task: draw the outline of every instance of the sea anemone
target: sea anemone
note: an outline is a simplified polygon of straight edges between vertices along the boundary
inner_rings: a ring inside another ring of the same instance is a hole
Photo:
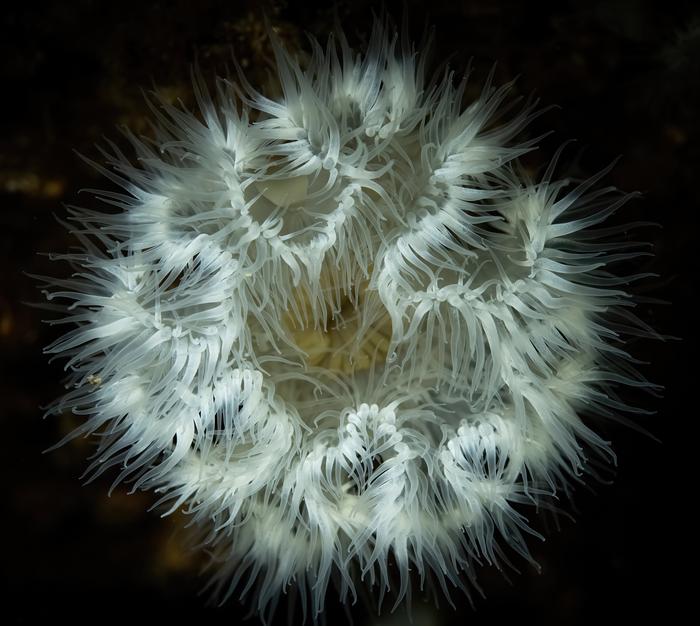
[[[646,332],[630,310],[634,302],[623,286],[638,276],[615,277],[610,266],[640,254],[616,226],[597,227],[632,196],[598,184],[609,168],[579,183],[555,178],[560,151],[535,180],[519,162],[537,141],[521,139],[523,128],[541,111],[529,100],[512,114],[511,85],[495,87],[490,76],[476,99],[464,106],[466,82],[446,70],[426,80],[426,44],[416,49],[385,20],[376,21],[365,54],[355,54],[340,31],[323,47],[312,38],[312,54],[302,66],[272,34],[281,96],[270,99],[254,89],[239,70],[236,80],[219,80],[214,98],[197,72],[193,81],[198,114],[154,98],[155,132],[149,139],[127,133],[138,161],[134,164],[113,144],[103,151],[107,166],[94,165],[122,190],[95,192],[112,210],[68,209],[80,252],[54,256],[78,268],[71,277],[47,282],[46,298],[65,302],[63,323],[72,328],[47,348],[49,354],[67,358],[67,393],[49,409],[84,416],[84,423],[66,439],[91,434],[98,447],[88,471],[92,477],[116,467],[116,479],[159,494],[158,506],[189,514],[213,560],[212,585],[221,601],[234,592],[253,596],[253,608],[265,617],[289,587],[296,587],[308,614],[317,619],[332,579],[342,600],[355,598],[360,584],[401,603],[416,583],[473,589],[477,563],[507,564],[513,551],[530,562],[528,510],[552,508],[553,499],[590,471],[592,461],[614,459],[610,446],[586,424],[593,415],[614,416],[628,409],[614,389],[643,383],[621,341],[627,333]]]

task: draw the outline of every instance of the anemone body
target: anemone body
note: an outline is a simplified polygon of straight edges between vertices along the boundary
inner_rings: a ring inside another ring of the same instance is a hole
[[[68,303],[63,321],[73,327],[46,351],[68,359],[68,392],[51,409],[85,415],[84,424],[70,436],[96,434],[98,448],[89,471],[95,476],[114,466],[136,488],[156,491],[167,513],[180,509],[191,515],[215,561],[213,584],[221,597],[251,594],[254,608],[264,615],[290,586],[296,586],[314,619],[320,614],[331,579],[342,599],[353,599],[360,584],[401,602],[418,580],[470,589],[477,562],[504,563],[513,549],[527,560],[528,506],[543,507],[587,471],[589,456],[613,458],[609,445],[584,423],[581,413],[609,415],[626,408],[612,388],[640,381],[619,341],[624,329],[639,326],[629,311],[632,301],[608,266],[637,254],[629,244],[615,243],[615,228],[599,227],[629,196],[595,184],[602,174],[579,184],[554,179],[556,157],[539,181],[526,176],[517,159],[534,145],[516,139],[537,110],[529,103],[505,122],[500,114],[509,89],[487,83],[476,101],[464,104],[464,85],[447,72],[427,81],[424,54],[392,35],[390,25],[377,23],[364,56],[355,54],[341,35],[324,49],[316,43],[304,68],[274,40],[281,96],[267,99],[239,76],[237,83],[221,81],[215,98],[195,79],[198,115],[158,101],[154,138],[130,138],[139,161],[134,165],[113,145],[102,171],[124,189],[98,194],[113,210],[70,209],[81,252],[57,256],[79,268],[70,278],[51,282],[46,296]]]

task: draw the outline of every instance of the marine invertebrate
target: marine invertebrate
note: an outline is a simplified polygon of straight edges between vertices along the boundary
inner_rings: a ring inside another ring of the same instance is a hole
[[[463,108],[464,85],[447,72],[427,81],[424,53],[393,37],[387,24],[376,23],[365,55],[355,55],[341,34],[324,49],[314,41],[311,60],[304,68],[274,41],[282,98],[266,98],[239,75],[238,84],[220,82],[216,102],[195,78],[199,116],[160,101],[154,138],[129,136],[139,160],[135,166],[112,144],[103,172],[124,190],[98,193],[116,212],[70,209],[83,251],[58,257],[80,266],[78,274],[50,283],[46,297],[70,302],[63,322],[74,326],[46,350],[67,358],[69,392],[50,409],[85,414],[85,422],[72,436],[98,434],[92,476],[117,466],[117,481],[133,480],[133,489],[153,489],[168,512],[185,507],[217,562],[213,583],[224,598],[240,585],[242,596],[255,587],[255,605],[262,615],[292,583],[297,585],[314,618],[320,613],[332,577],[342,598],[354,596],[357,583],[393,593],[396,604],[410,592],[409,568],[447,588],[475,577],[475,561],[504,562],[509,548],[528,558],[526,505],[542,506],[587,470],[587,455],[611,458],[610,446],[583,422],[582,411],[606,414],[625,409],[613,387],[640,382],[617,336],[640,324],[628,310],[633,299],[619,286],[635,277],[615,278],[608,266],[637,255],[635,247],[613,241],[616,228],[595,229],[631,196],[596,184],[606,171],[578,185],[554,178],[557,155],[539,180],[530,180],[517,161],[535,145],[517,136],[538,111],[530,102],[506,122],[499,116],[510,89],[487,82],[478,98]]]

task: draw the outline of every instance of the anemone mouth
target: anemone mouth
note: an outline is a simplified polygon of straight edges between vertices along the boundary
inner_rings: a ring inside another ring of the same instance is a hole
[[[301,365],[305,370],[312,369],[329,372],[342,378],[352,377],[371,371],[378,375],[383,371],[388,356],[391,336],[391,317],[381,304],[376,293],[368,288],[369,281],[365,280],[358,284],[351,285],[347,291],[339,292],[329,284],[327,289],[321,291],[324,299],[324,308],[317,307],[311,299],[302,297],[300,309],[295,313],[287,312],[283,320],[283,325],[296,351],[301,358]]]

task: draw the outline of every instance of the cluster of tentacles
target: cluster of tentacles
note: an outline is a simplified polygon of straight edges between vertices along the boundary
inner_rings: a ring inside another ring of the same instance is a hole
[[[356,55],[340,35],[323,49],[317,43],[303,67],[273,40],[282,95],[267,99],[239,76],[236,83],[221,81],[214,99],[196,78],[197,115],[159,100],[154,108],[158,129],[151,140],[130,136],[138,161],[134,165],[113,145],[102,172],[124,190],[97,193],[113,210],[71,209],[72,227],[83,249],[60,257],[79,268],[70,278],[51,281],[46,295],[69,302],[64,322],[73,327],[47,350],[68,360],[69,392],[51,408],[85,415],[85,422],[72,436],[95,433],[98,448],[89,471],[95,476],[114,466],[137,489],[155,490],[169,511],[183,508],[197,522],[217,564],[213,583],[223,595],[255,589],[255,607],[263,614],[291,584],[300,588],[314,618],[320,613],[331,578],[343,597],[354,596],[359,581],[400,601],[411,589],[409,570],[446,588],[473,580],[476,562],[506,563],[509,547],[528,559],[526,505],[542,506],[586,471],[588,455],[611,457],[609,446],[581,421],[581,411],[609,415],[625,408],[612,389],[639,381],[619,340],[627,329],[641,327],[629,311],[632,301],[608,266],[638,254],[634,244],[615,243],[616,228],[597,227],[630,197],[597,184],[604,172],[578,185],[554,178],[556,159],[536,182],[517,163],[534,142],[517,142],[523,128],[537,113],[530,103],[505,122],[500,115],[510,90],[487,82],[477,100],[463,106],[465,81],[456,83],[450,71],[426,81],[425,55],[378,22],[364,55]]]

